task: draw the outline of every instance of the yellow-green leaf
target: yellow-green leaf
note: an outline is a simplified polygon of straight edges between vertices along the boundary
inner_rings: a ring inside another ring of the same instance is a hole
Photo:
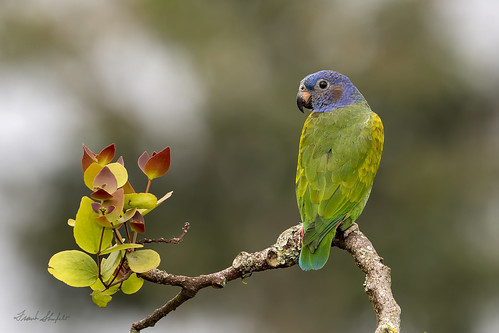
[[[109,295],[99,290],[94,290],[91,294],[92,300],[95,304],[101,308],[102,308],[106,307],[108,303],[112,300],[112,296]]]
[[[86,253],[76,250],[69,250],[57,253],[50,258],[48,265],[48,271],[56,278],[73,287],[87,287],[93,284],[98,278],[98,268],[96,262]]]
[[[123,223],[131,219],[135,214],[137,210],[136,208],[132,208],[125,211],[125,212],[117,222],[119,223]]]
[[[129,266],[131,270],[137,273],[143,273],[155,268],[160,264],[160,257],[158,253],[153,250],[149,249],[144,249],[146,250],[141,250],[135,251],[129,254],[127,254],[127,258]]]
[[[149,209],[145,209],[140,210],[141,214],[144,216],[150,212],[157,207],[167,199],[173,194],[173,191],[170,191],[157,201],[156,205],[153,207]]]
[[[115,162],[116,163],[111,163],[106,166],[109,168],[116,178],[117,182],[117,187],[120,188],[124,186],[128,180],[128,175],[127,171],[125,167],[119,163]]]
[[[103,293],[108,295],[112,295],[118,291],[119,289],[119,284],[117,284],[107,289],[105,289],[105,287],[100,280],[101,279],[97,279],[95,283],[90,286],[91,289],[93,290],[97,290]]]
[[[76,217],[74,229],[74,237],[79,247],[87,252],[95,254],[99,251],[100,244],[102,249],[109,247],[113,236],[112,230],[99,225],[94,219],[99,215],[94,212],[91,206],[93,201],[87,197],[83,197],[78,211]],[[102,242],[100,241],[102,236]],[[91,168],[90,166],[87,170]]]
[[[137,292],[142,286],[144,282],[144,280],[136,275],[134,272],[129,278],[122,283],[121,289],[123,293],[128,294],[132,294]]]
[[[144,246],[142,244],[130,243],[124,243],[126,244],[122,244],[111,246],[113,247],[108,248],[101,252],[101,254],[105,254],[110,253],[114,251],[122,250],[132,248],[140,248]]]
[[[125,194],[125,210],[130,208],[145,209],[151,209],[156,207],[157,201],[157,197],[150,193],[131,193],[129,194]]]
[[[107,258],[102,259],[101,264],[101,275],[103,280],[106,281],[110,278],[118,266],[121,260],[121,251],[115,251],[110,254]]]
[[[89,189],[93,191],[93,184],[94,180],[98,173],[102,170],[103,166],[99,165],[98,163],[94,162],[88,166],[84,173],[84,182],[85,184]]]

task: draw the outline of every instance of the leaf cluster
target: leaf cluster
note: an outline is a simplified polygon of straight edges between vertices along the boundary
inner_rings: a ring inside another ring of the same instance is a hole
[[[91,296],[94,303],[100,307],[106,307],[116,292],[121,291],[126,294],[135,293],[142,287],[144,280],[136,275],[155,269],[160,263],[160,255],[151,249],[144,249],[142,244],[137,243],[137,234],[145,232],[145,215],[154,209],[172,195],[171,191],[158,200],[156,196],[149,192],[151,181],[165,174],[170,166],[170,148],[167,147],[158,153],[154,152],[151,156],[145,151],[138,160],[139,167],[148,178],[146,190],[140,193],[135,192],[128,179],[128,173],[121,156],[116,162],[112,162],[115,156],[115,145],[111,144],[103,149],[98,155],[83,144],[82,166],[84,183],[91,191],[90,195],[82,197],[75,219],[68,219],[68,225],[72,227],[75,241],[81,250],[66,250],[54,254],[49,261],[48,270],[54,277],[73,287],[90,287],[92,291]]]

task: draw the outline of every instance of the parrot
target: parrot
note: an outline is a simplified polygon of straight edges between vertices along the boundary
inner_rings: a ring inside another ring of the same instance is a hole
[[[352,225],[362,212],[370,195],[374,179],[380,163],[384,140],[384,130],[380,117],[372,111],[365,98],[347,76],[332,70],[323,70],[307,76],[300,82],[297,97],[297,105],[302,114],[304,108],[311,109],[303,127],[300,139],[296,177],[296,197],[302,223],[302,244],[299,259],[299,267],[305,271],[322,269],[327,262],[334,237],[338,229],[344,231]]]

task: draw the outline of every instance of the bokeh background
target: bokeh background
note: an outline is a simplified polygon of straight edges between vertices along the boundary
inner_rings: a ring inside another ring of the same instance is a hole
[[[358,223],[391,268],[394,294],[402,309],[403,332],[499,332],[499,179],[499,7],[495,0],[369,0],[300,1],[88,0],[0,0],[0,184],[2,276],[1,326],[11,332],[53,332],[124,331],[176,293],[177,288],[147,284],[136,296],[117,295],[106,309],[98,309],[91,301],[88,288],[70,288],[47,273],[49,256],[61,250],[77,248],[66,219],[75,215],[81,196],[89,193],[83,185],[80,162],[83,142],[96,151],[114,142],[127,163],[135,189],[147,185],[135,162],[142,152],[172,147],[172,167],[164,179],[153,182],[152,191],[159,195],[174,189],[174,196],[147,218],[147,236],[177,236],[185,220],[193,225],[183,244],[152,246],[162,254],[161,268],[173,273],[192,275],[213,272],[229,266],[239,251],[257,251],[273,243],[281,231],[299,222],[294,193],[294,177],[299,136],[305,117],[296,109],[295,96],[300,79],[320,69],[334,69],[349,76],[385,123],[385,149],[372,196]],[[348,254],[333,247],[331,259],[322,271],[304,273],[298,267],[255,274],[244,282],[234,281],[223,290],[205,290],[146,332],[373,332],[376,319],[362,287],[363,276]],[[24,309],[28,315],[50,311],[71,316],[59,323],[18,322],[12,318]]]

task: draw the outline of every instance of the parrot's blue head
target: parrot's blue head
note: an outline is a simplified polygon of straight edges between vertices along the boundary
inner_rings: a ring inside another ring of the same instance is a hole
[[[358,103],[366,103],[366,101],[360,92],[353,84],[348,77],[332,70],[324,70],[309,75],[302,80],[300,84],[297,96],[297,104],[299,109],[303,112],[303,107],[311,109],[316,112],[329,112],[335,109]]]

